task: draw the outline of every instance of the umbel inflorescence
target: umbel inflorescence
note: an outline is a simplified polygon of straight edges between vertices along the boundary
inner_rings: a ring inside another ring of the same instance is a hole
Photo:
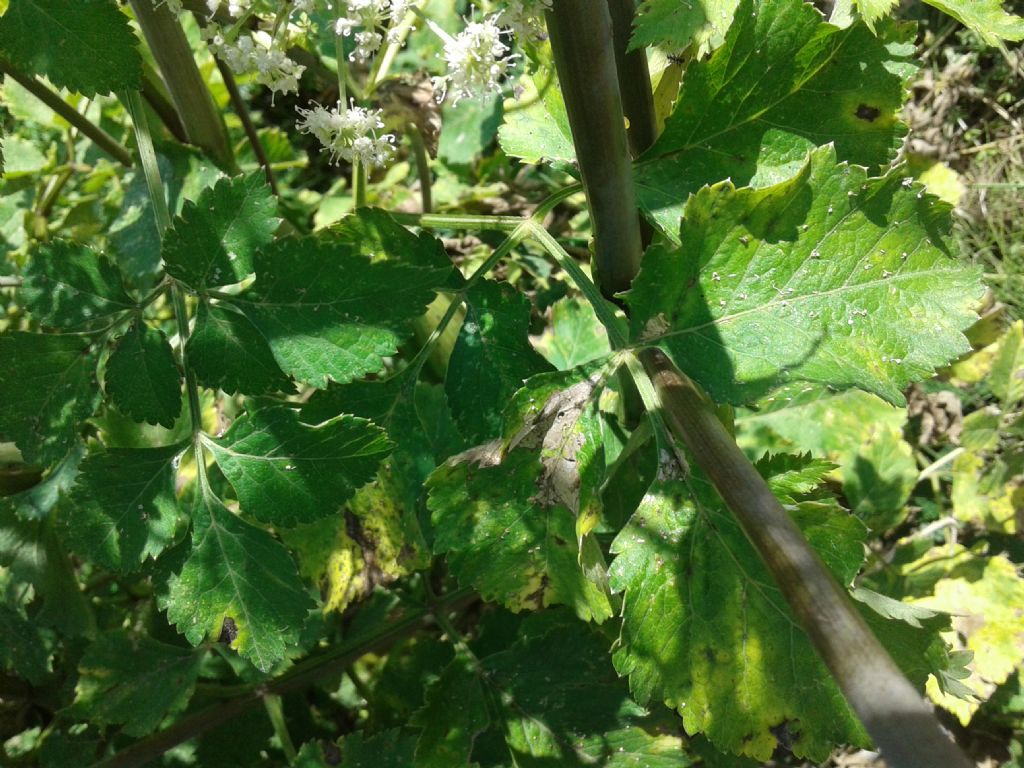
[[[452,34],[424,15],[417,0],[294,0],[281,4],[270,0],[205,0],[209,15],[203,22],[203,37],[213,53],[237,75],[269,88],[272,94],[297,92],[304,69],[289,53],[289,47],[314,33],[329,19],[330,32],[339,39],[338,52],[345,52],[338,61],[341,98],[333,108],[314,103],[299,109],[298,129],[315,137],[334,162],[359,162],[365,167],[384,166],[394,155],[396,136],[385,131],[383,111],[370,105],[359,105],[345,96],[345,69],[348,63],[373,68],[385,47],[401,48],[409,32],[421,23],[442,39],[445,72],[431,79],[438,101],[482,98],[501,92],[520,56],[512,53],[512,40],[535,41],[543,37],[542,12],[551,7],[551,0],[510,0],[492,3],[485,13],[473,8],[462,29]],[[177,12],[182,12],[181,0],[154,0]]]

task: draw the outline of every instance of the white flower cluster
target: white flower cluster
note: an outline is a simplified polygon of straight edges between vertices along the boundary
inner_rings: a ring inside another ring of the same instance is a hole
[[[552,0],[505,0],[504,7],[500,12],[500,20],[502,25],[510,29],[515,36],[521,39],[540,40],[545,37],[545,26],[542,18],[544,11],[551,8]]]
[[[381,48],[385,37],[380,30],[389,27],[389,42],[394,29],[402,20],[412,5],[413,0],[348,0],[344,15],[339,16],[335,24],[335,35],[354,36],[356,48],[349,56],[350,61],[365,63]]]
[[[251,3],[247,0],[226,0],[227,12],[230,16],[237,18],[241,17],[248,9]],[[209,10],[211,15],[215,14],[224,2],[224,0],[206,0],[206,4]]]
[[[475,98],[500,91],[500,81],[517,57],[509,54],[509,47],[500,39],[505,32],[498,24],[501,15],[496,14],[479,22],[470,22],[463,31],[454,37],[446,35],[443,57],[447,65],[447,74],[433,78],[433,83],[438,92],[438,100],[442,101],[450,93],[453,98],[453,105],[463,98]]]
[[[330,154],[332,162],[338,163],[339,158],[351,162],[358,161],[365,167],[382,166],[393,158],[395,147],[395,135],[388,133],[379,133],[384,127],[381,110],[372,110],[353,106],[343,110],[340,103],[330,110],[318,104],[311,109],[298,108],[301,118],[296,126],[303,132],[313,135]]]
[[[236,74],[251,74],[260,83],[268,87],[273,93],[298,91],[298,81],[305,69],[287,56],[281,48],[268,34],[261,32],[240,34],[233,43],[226,40],[217,25],[211,24],[203,31],[213,53],[223,60]]]

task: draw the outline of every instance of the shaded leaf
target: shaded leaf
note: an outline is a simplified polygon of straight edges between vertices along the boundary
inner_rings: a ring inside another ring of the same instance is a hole
[[[197,310],[195,326],[187,344],[188,359],[200,383],[208,387],[221,389],[226,392],[259,395],[280,391],[291,391],[293,387],[289,378],[282,372],[265,340],[247,318],[228,305],[212,306],[202,301]]]
[[[641,704],[660,699],[679,711],[688,734],[703,733],[719,748],[767,761],[778,742],[773,730],[782,722],[797,737],[790,747],[796,755],[823,761],[835,743],[866,744],[868,739],[855,715],[849,709],[746,536],[703,475],[687,475],[667,456],[656,479],[631,520],[614,541],[610,579],[614,591],[625,592],[622,635],[613,659],[620,674],[629,675],[631,690]],[[862,564],[864,527],[828,498],[815,493],[785,494],[785,502],[809,541],[842,584],[849,584]],[[813,468],[820,478],[828,465],[812,465],[790,458],[763,467],[774,471],[767,479],[776,493],[806,487],[805,469]]]
[[[14,441],[27,461],[47,465],[60,460],[77,441],[79,424],[93,413],[100,399],[96,378],[97,353],[91,338],[85,336],[24,333],[16,332],[0,335],[0,401],[5,405],[0,410],[0,441]]]
[[[343,415],[318,426],[303,425],[295,411],[285,406],[248,412],[236,421],[221,439],[204,438],[222,472],[235,489],[243,512],[263,522],[288,527],[336,514],[344,502],[373,477],[391,447],[382,430],[366,420]]]
[[[65,535],[72,549],[97,565],[123,573],[133,572],[149,557],[155,558],[172,542],[179,516],[175,490],[177,464],[186,446],[178,445],[158,448],[130,449],[111,449],[88,456],[81,464],[77,480],[69,495],[62,519]]]
[[[902,406],[903,389],[971,348],[961,331],[977,318],[972,308],[982,291],[977,272],[950,257],[947,246],[949,207],[906,185],[897,174],[869,180],[861,167],[835,165],[832,148],[814,151],[798,177],[766,189],[734,189],[729,182],[703,189],[690,199],[681,231],[682,247],[654,246],[646,253],[640,274],[625,297],[630,307],[633,338],[663,346],[680,368],[706,388],[716,401],[742,405],[789,381],[821,382],[836,388],[859,387]]]
[[[162,331],[150,327],[139,317],[124,335],[117,340],[105,366],[104,384],[105,392],[118,409],[135,420],[171,428],[182,410],[181,375],[168,340]]]
[[[246,523],[229,511],[212,495],[204,494],[197,502],[193,515],[192,549],[179,575],[171,577],[167,598],[162,602],[169,619],[194,647],[207,639],[220,640],[236,650],[262,672],[269,671],[297,643],[302,625],[311,602],[298,577],[296,566],[286,549],[267,532]]]
[[[36,624],[8,605],[0,604],[0,637],[4,638],[0,646],[0,669],[19,676],[34,685],[41,685],[50,674],[50,653]]]
[[[202,655],[190,649],[173,646],[155,640],[121,631],[113,631],[102,635],[88,647],[79,664],[74,702],[69,711],[70,716],[86,719],[99,725],[122,725],[124,733],[138,738],[156,729],[167,716],[184,709],[192,695],[199,672]]]
[[[141,83],[142,61],[136,48],[137,40],[128,23],[128,19],[111,0],[11,0],[6,13],[0,17],[0,56],[20,71],[33,75],[44,75],[57,85],[90,97],[100,94],[139,89]]]
[[[449,360],[445,388],[452,413],[462,432],[470,442],[479,442],[495,437],[501,429],[501,413],[510,398],[530,376],[549,370],[550,366],[529,344],[530,302],[507,283],[481,281],[468,292],[465,318]]]
[[[167,273],[196,289],[238,283],[253,271],[253,258],[256,251],[271,242],[280,220],[276,216],[276,201],[261,170],[248,175],[221,179],[213,186],[203,190],[196,201],[187,201],[164,237],[161,254]]]
[[[347,382],[382,369],[384,357],[396,353],[399,341],[408,334],[408,321],[422,313],[437,291],[452,279],[452,268],[439,241],[427,235],[414,236],[381,211],[363,208],[330,231],[313,237],[280,240],[258,252],[255,259],[256,284],[233,302],[248,317],[264,337],[282,370],[300,381],[322,388],[330,381]]]
[[[55,240],[33,252],[20,293],[26,309],[44,326],[69,329],[105,323],[135,307],[135,302],[126,292],[120,272],[112,262],[86,245]]]
[[[578,528],[579,520],[592,524],[591,505],[598,501],[596,483],[583,479],[603,466],[596,403],[607,373],[599,367],[543,376],[531,381],[509,408],[504,433],[507,439],[478,446],[448,460],[428,478],[429,505],[435,530],[434,551],[447,554],[448,564],[461,583],[472,585],[485,599],[494,600],[514,611],[560,603],[572,606],[581,618],[601,621],[611,614],[608,598],[600,583],[604,573],[593,574],[601,555],[590,537],[579,543],[586,531]]]

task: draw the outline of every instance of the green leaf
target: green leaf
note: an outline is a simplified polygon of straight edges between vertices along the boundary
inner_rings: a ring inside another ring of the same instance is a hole
[[[384,731],[367,737],[359,730],[345,736],[340,742],[342,758],[339,768],[408,768],[415,765],[413,758],[416,742],[415,735],[396,728]]]
[[[831,147],[815,150],[798,176],[768,189],[736,189],[728,182],[701,190],[689,200],[681,232],[682,247],[654,246],[646,253],[640,274],[625,297],[630,307],[633,339],[658,344],[718,402],[745,404],[790,381],[820,382],[836,388],[859,387],[902,406],[903,389],[971,348],[961,331],[977,318],[972,308],[982,292],[976,269],[966,267],[949,256],[949,206],[911,187],[896,174],[870,180],[859,166],[836,165]]]
[[[565,104],[553,70],[542,66],[535,74],[521,80],[526,86],[526,90],[520,97],[520,105],[526,105],[506,114],[498,135],[501,146],[506,155],[519,158],[528,163],[538,164],[545,160],[552,161],[575,162],[576,156]]]
[[[279,406],[247,413],[234,423],[222,439],[203,438],[219,467],[236,491],[243,512],[263,522],[288,527],[337,514],[342,504],[353,496],[356,490],[373,478],[381,462],[390,452],[391,445],[380,428],[363,419],[343,415],[317,426],[303,424],[294,410]]]
[[[1009,410],[1024,398],[1024,321],[1018,320],[1006,332],[995,349],[989,381],[991,390],[1002,402],[1003,408]]]
[[[397,488],[401,504],[403,525],[411,539],[419,538],[412,532],[422,530],[428,534],[429,520],[418,520],[419,503],[425,480],[442,461],[467,447],[455,426],[441,387],[417,381],[418,370],[411,366],[386,380],[360,381],[344,385],[330,385],[328,389],[315,392],[301,410],[300,417],[305,423],[318,424],[345,412],[371,420],[386,431],[394,447],[391,455],[382,466],[380,475],[386,475]]]
[[[51,469],[42,481],[27,490],[4,498],[0,505],[5,505],[12,510],[17,517],[24,520],[45,520],[60,498],[70,490],[76,479],[79,466],[85,454],[85,446],[81,443],[76,443],[65,457]]]
[[[127,332],[118,339],[106,364],[104,379],[105,391],[113,403],[124,413],[136,421],[158,424],[168,428],[173,426],[182,409],[181,376],[170,345],[163,332],[149,327],[142,318],[138,318]]]
[[[300,381],[321,388],[331,380],[342,383],[382,370],[384,357],[394,354],[401,339],[409,333],[408,321],[422,313],[437,289],[448,285],[454,273],[439,241],[427,235],[414,236],[381,211],[363,208],[329,232],[310,237],[280,240],[257,253],[255,260],[256,284],[235,302],[263,335],[282,370]]]
[[[1024,39],[1024,18],[1006,11],[1001,0],[924,0],[929,4],[953,17],[979,35],[986,44],[995,46],[1000,44],[1001,40],[1016,42]]]
[[[567,370],[590,362],[611,353],[611,349],[605,328],[601,325],[590,305],[579,298],[565,298],[552,304],[550,323],[535,344],[540,353],[559,370]]]
[[[203,656],[191,649],[181,648],[122,631],[112,631],[102,635],[88,647],[79,664],[74,703],[68,712],[72,717],[86,719],[98,725],[123,725],[123,733],[140,738],[156,729],[166,717],[184,709],[192,695]]]
[[[796,738],[791,747],[795,755],[823,761],[836,743],[866,744],[867,736],[846,703],[743,532],[707,480],[695,472],[687,477],[677,465],[665,463],[632,519],[613,542],[610,578],[614,591],[625,592],[622,634],[613,658],[619,674],[629,675],[631,689],[641,705],[658,698],[679,711],[688,734],[703,733],[719,748],[767,761],[778,742],[772,730],[784,722]],[[842,584],[850,584],[863,560],[864,527],[825,496],[787,493],[785,502],[809,541]],[[767,478],[777,494],[804,470],[793,458],[781,465],[778,458],[768,468],[776,470]]]
[[[126,292],[120,271],[110,260],[85,245],[55,240],[33,252],[20,293],[25,307],[43,326],[70,329],[106,324],[137,305]]]
[[[612,614],[607,594],[600,584],[602,574],[591,578],[600,556],[593,539],[586,538],[581,552],[579,541],[592,525],[597,489],[593,474],[603,472],[597,397],[603,388],[605,372],[599,367],[533,378],[510,406],[505,429],[506,440],[484,444],[458,455],[436,470],[428,480],[428,503],[435,529],[434,551],[447,554],[449,566],[460,582],[475,587],[485,599],[498,601],[511,610],[538,609],[557,603],[570,605],[582,619],[601,621]]]
[[[19,676],[34,685],[42,685],[50,673],[50,653],[36,624],[8,605],[0,604],[0,637],[4,638],[0,646],[0,669]]]
[[[896,408],[870,394],[856,390],[839,393],[818,392],[819,397],[811,402],[775,409],[765,413],[747,413],[738,418],[738,443],[750,454],[760,455],[765,449],[789,451],[807,451],[830,460],[837,465],[835,476],[842,484],[844,496],[853,512],[874,530],[888,530],[906,517],[904,506],[917,482],[919,472],[911,447],[903,438],[906,410]]]
[[[190,365],[195,372],[199,383],[211,388],[219,388],[226,392],[259,395],[294,389],[290,379],[281,371],[266,341],[248,319],[228,305],[212,306],[204,301],[199,304],[194,328],[187,345],[187,352]]]
[[[5,405],[0,410],[0,441],[14,441],[27,461],[47,465],[62,459],[78,439],[78,425],[93,413],[100,399],[96,378],[97,355],[92,338],[80,335],[37,334],[16,332],[0,335],[0,401]]]
[[[502,120],[502,100],[498,94],[474,99],[467,99],[454,107],[447,103],[442,106],[441,131],[438,144],[437,157],[449,165],[465,166],[474,163],[492,142]]]
[[[88,456],[81,464],[77,481],[69,494],[62,521],[66,538],[72,549],[97,565],[122,573],[135,572],[147,557],[156,557],[172,542],[179,517],[175,488],[177,463],[186,446],[178,445],[158,448],[130,449],[111,449]]]
[[[192,550],[180,574],[171,578],[164,606],[169,619],[194,647],[208,638],[225,642],[263,672],[269,671],[296,644],[311,601],[298,577],[296,565],[284,547],[267,532],[246,523],[226,509],[221,502],[210,494],[205,494],[198,500],[193,516]]]
[[[561,612],[533,625],[525,621],[517,642],[480,660],[478,668],[461,656],[455,659],[427,691],[425,704],[415,718],[423,727],[416,751],[416,768],[468,765],[472,759],[482,765],[549,766],[601,765],[605,768],[684,768],[691,765],[673,718],[666,713],[653,716],[630,699],[626,687],[607,660],[609,638]]]
[[[213,186],[203,190],[196,201],[187,201],[164,237],[161,253],[167,273],[198,290],[240,282],[252,272],[254,254],[261,247],[270,243],[280,221],[276,216],[276,201],[261,170],[248,175],[221,179]]]
[[[18,582],[31,585],[36,595],[42,602],[42,608],[32,617],[36,626],[51,626],[69,637],[90,636],[96,631],[95,619],[90,605],[81,591],[67,553],[55,534],[50,520],[19,521],[7,499],[0,498],[0,565],[7,569]]]
[[[139,89],[141,83],[142,63],[136,47],[137,42],[126,17],[112,0],[76,0],[70,3],[65,0],[11,0],[6,13],[0,17],[0,58],[28,75],[44,75],[57,85],[90,97],[119,91]]]
[[[449,359],[445,389],[454,417],[462,432],[470,442],[478,442],[495,437],[500,432],[502,411],[510,398],[530,376],[549,370],[548,364],[533,348],[529,341],[530,302],[507,283],[481,281],[468,292],[465,318]]]
[[[421,726],[421,731],[416,748],[415,768],[446,768],[469,765],[474,740],[490,726],[487,699],[480,676],[470,659],[463,654],[453,660],[425,693],[423,707],[415,714],[411,724]]]
[[[874,168],[886,165],[898,150],[907,128],[896,118],[906,96],[905,84],[916,70],[912,28],[889,29],[884,39],[878,39],[861,23],[842,30],[824,23],[816,8],[799,0],[742,0],[724,43],[708,60],[690,62],[675,109],[655,145],[641,159],[636,172],[638,203],[669,238],[675,238],[684,202],[703,185],[730,179],[736,186],[766,187],[797,174],[810,150],[833,141],[838,159]]]
[[[629,49],[637,49],[649,46],[658,46],[673,51],[682,51],[695,43],[695,55],[699,57],[720,45],[732,22],[739,0],[644,0],[638,11]]]

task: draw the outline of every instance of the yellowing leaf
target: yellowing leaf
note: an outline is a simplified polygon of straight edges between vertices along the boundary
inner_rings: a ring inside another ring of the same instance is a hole
[[[978,701],[970,702],[940,693],[934,681],[929,682],[929,693],[936,702],[952,712],[966,725],[980,705],[1024,662],[1024,583],[1015,564],[1002,555],[984,556],[962,547],[954,548],[952,557],[949,548],[941,547],[930,551],[917,561],[904,567],[903,571],[919,583],[934,580],[930,596],[921,597],[911,602],[953,615],[953,630],[945,638],[956,647],[972,651],[975,657],[970,665],[973,675],[964,682],[978,695]]]

